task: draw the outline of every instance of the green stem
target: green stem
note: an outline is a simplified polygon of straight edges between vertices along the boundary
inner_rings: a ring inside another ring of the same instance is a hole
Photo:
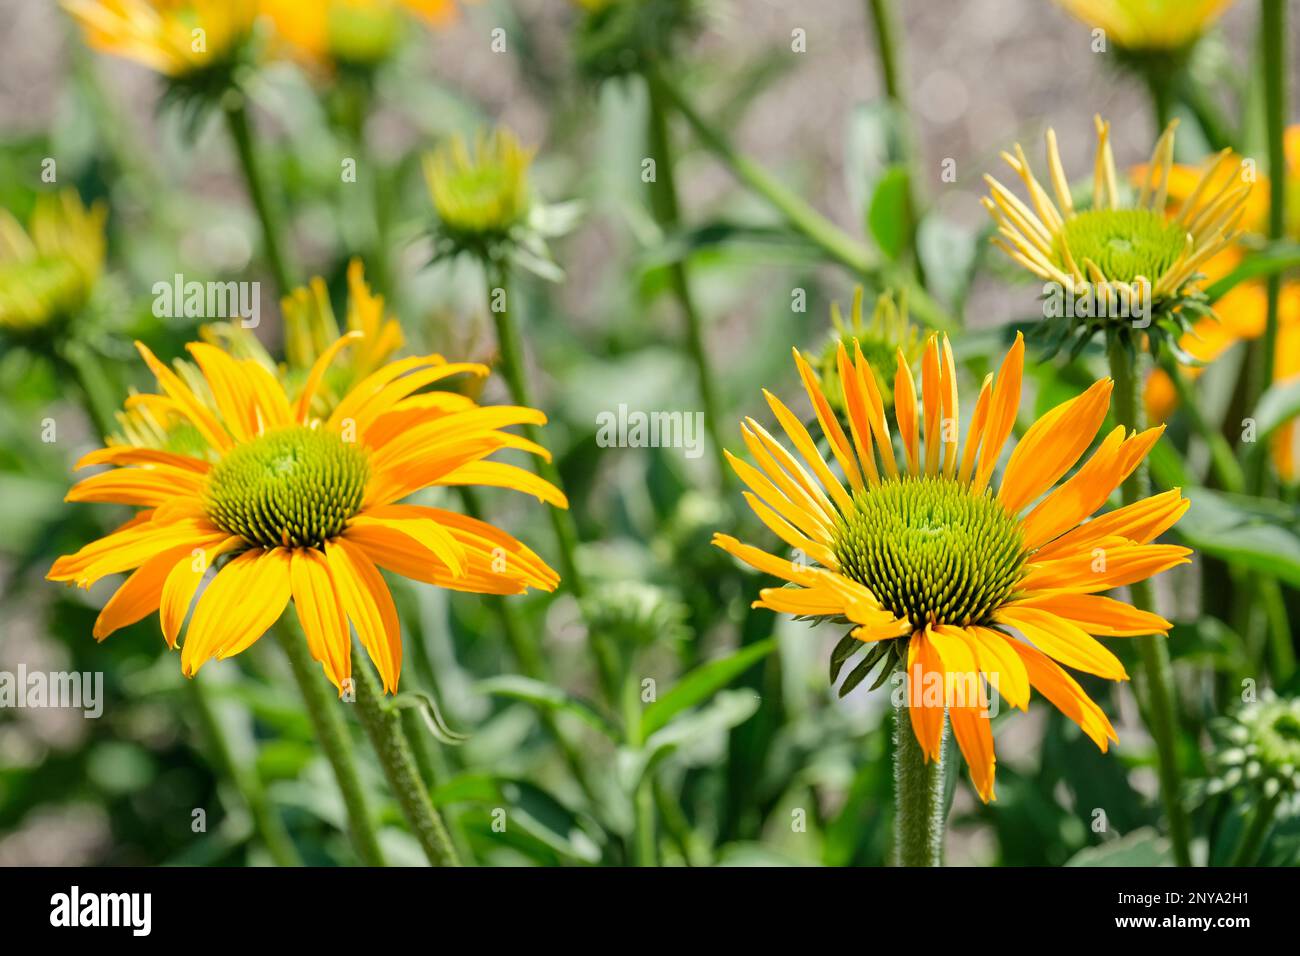
[[[1289,616],[1280,582],[1275,577],[1261,577],[1259,581],[1260,595],[1268,628],[1274,680],[1279,686],[1288,684],[1296,669],[1296,660]]]
[[[1287,105],[1287,76],[1286,3],[1282,0],[1261,0],[1260,37],[1262,48],[1261,64],[1264,76],[1264,103],[1267,143],[1269,190],[1268,237],[1277,242],[1285,236],[1287,169],[1284,141]],[[1279,325],[1279,305],[1282,275],[1274,271],[1266,280],[1267,312],[1265,330],[1251,354],[1252,363],[1248,379],[1247,408],[1254,409],[1273,377]],[[1250,458],[1250,490],[1255,493],[1263,492],[1267,479],[1267,454],[1260,454]]]
[[[520,406],[535,407],[525,371],[522,342],[511,299],[509,266],[500,260],[486,260],[484,264],[486,274],[488,306],[496,328],[502,370],[513,401]],[[550,516],[559,549],[562,575],[571,593],[580,603],[586,594],[586,584],[576,559],[578,535],[572,513],[566,509],[551,507],[546,509]],[[619,686],[617,656],[604,633],[589,628],[589,638],[603,688],[609,701],[616,700]],[[562,479],[554,462],[535,456],[534,465],[538,475],[563,491]],[[536,443],[541,437],[534,426],[525,425],[525,436]]]
[[[1161,366],[1173,383],[1180,402],[1180,406],[1186,413],[1194,430],[1209,448],[1212,466],[1221,485],[1227,491],[1241,493],[1245,488],[1245,474],[1230,444],[1221,431],[1207,420],[1187,380],[1186,374],[1173,358],[1166,354],[1161,357]]]
[[[1166,63],[1156,63],[1147,69],[1145,75],[1152,105],[1156,136],[1162,135],[1172,116],[1174,106],[1173,85],[1174,79],[1169,72]]]
[[[914,266],[920,281],[924,283],[924,275],[917,244],[917,228],[920,206],[916,195],[917,171],[915,135],[911,125],[901,62],[903,50],[902,38],[894,3],[890,0],[868,0],[868,14],[871,20],[876,41],[875,48],[880,66],[881,79],[887,98],[892,102],[903,142],[904,159],[908,170],[905,193],[905,204],[908,228],[908,239]]]
[[[1176,717],[1172,669],[1165,638],[1154,635],[1136,637],[1146,686],[1145,718],[1157,747],[1159,781],[1175,861],[1178,866],[1190,866],[1190,825],[1180,797],[1181,786],[1175,739]],[[1141,380],[1136,353],[1117,336],[1112,335],[1107,345],[1111,375],[1114,380],[1113,408],[1117,423],[1130,430],[1141,430],[1144,426],[1144,415],[1139,392]],[[1139,501],[1149,493],[1148,467],[1144,461],[1124,482],[1121,489],[1122,502],[1126,505]],[[1129,586],[1134,607],[1148,611],[1156,611],[1154,594],[1149,581],[1140,581]]]
[[[348,815],[350,836],[360,859],[367,866],[384,866],[385,862],[357,767],[352,741],[348,733],[338,702],[310,656],[305,640],[299,630],[283,621],[272,630],[285,653],[304,700],[309,717],[322,748],[333,769]]]
[[[81,395],[83,408],[102,440],[113,433],[115,427],[114,412],[117,407],[113,397],[113,389],[106,376],[103,367],[90,351],[90,347],[74,340],[54,346],[53,357],[54,363],[73,378]]]
[[[691,292],[685,262],[678,258],[669,266],[671,283],[685,319],[688,350],[696,367],[700,396],[704,409],[705,422],[714,450],[720,483],[725,491],[732,483],[732,472],[726,460],[720,425],[720,406],[712,367],[705,344],[703,323]],[[666,117],[665,93],[654,72],[649,70],[646,75],[648,95],[649,142],[652,152],[657,158],[657,182],[651,191],[652,205],[661,228],[668,233],[678,228],[680,221],[680,204],[675,178],[675,156]]]
[[[657,861],[656,830],[656,818],[652,770],[647,770],[638,782],[632,795],[634,819],[632,854],[634,865],[641,867],[655,866]],[[630,672],[623,684],[622,695],[624,726],[628,746],[634,750],[639,749],[644,742],[642,731],[642,703],[640,697],[640,682]]]
[[[878,283],[907,289],[909,311],[920,321],[935,329],[951,331],[957,327],[957,321],[914,280],[896,265],[884,263],[865,245],[846,233],[814,209],[760,166],[734,149],[722,134],[700,116],[677,87],[661,73],[656,78],[666,99],[687,121],[702,144],[726,166],[738,180],[763,198],[794,228],[819,247],[832,259],[859,275],[871,278]]]
[[[521,672],[531,679],[546,681],[549,676],[541,650],[531,631],[524,626],[513,602],[502,596],[485,594],[484,598],[497,614],[508,644]],[[578,751],[560,729],[558,721],[551,711],[543,710],[538,714],[543,726],[558,745],[570,771],[588,799],[595,806],[599,801]],[[483,513],[473,489],[467,486],[461,486],[460,493],[466,513],[471,517],[483,521]]]
[[[266,258],[280,295],[286,295],[296,286],[292,279],[292,271],[280,240],[280,225],[277,211],[270,199],[255,148],[245,99],[242,94],[231,94],[224,106],[228,126],[244,175],[250,199],[254,205],[261,227]]]
[[[431,794],[441,782],[449,777],[449,769],[444,755],[436,749],[430,741],[428,732],[419,713],[413,709],[408,708],[401,711],[402,731],[410,745],[420,779]],[[449,814],[445,821],[450,840],[459,859],[472,861],[473,856],[468,839],[460,822],[455,816]]]
[[[403,815],[431,865],[436,866],[460,866],[459,859],[446,828],[419,776],[410,746],[402,730],[400,713],[384,701],[382,691],[362,654],[354,650],[352,674],[355,683],[357,712]]]
[[[242,798],[250,814],[256,831],[276,864],[282,867],[302,866],[302,862],[282,820],[269,799],[255,770],[237,759],[207,691],[206,684],[198,679],[185,681],[194,711],[220,771],[232,782]]]
[[[1246,829],[1229,865],[1235,867],[1250,866],[1255,864],[1257,860],[1271,826],[1281,798],[1280,792],[1272,797],[1263,799],[1258,805],[1250,822]]]
[[[904,701],[895,707],[894,745],[895,808],[894,831],[896,863],[908,867],[935,867],[943,865],[945,819],[946,815],[945,784],[948,725],[945,713],[940,748],[940,760],[927,762],[913,729],[907,705]]]

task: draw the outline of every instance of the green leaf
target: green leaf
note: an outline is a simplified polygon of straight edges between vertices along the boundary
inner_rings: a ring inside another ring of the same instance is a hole
[[[1071,867],[1144,867],[1173,865],[1168,840],[1151,828],[1142,828],[1098,846],[1088,847],[1075,854],[1065,865]]]
[[[668,691],[644,710],[641,722],[641,738],[645,739],[664,727],[679,713],[702,703],[742,674],[774,649],[775,641],[771,638],[747,646],[727,656],[705,663],[686,674]]]
[[[1264,248],[1247,256],[1233,272],[1209,286],[1205,291],[1208,299],[1212,304],[1241,282],[1259,278],[1285,271],[1300,265],[1300,245],[1292,243],[1278,243]]]
[[[1255,441],[1262,446],[1273,432],[1288,421],[1300,414],[1300,379],[1273,384],[1262,396],[1254,412],[1256,427]]]
[[[589,819],[571,810],[548,791],[530,782],[518,778],[488,774],[464,774],[435,789],[431,795],[434,804],[441,807],[454,803],[472,803],[506,810],[506,826],[504,831],[497,832],[488,827],[484,836],[508,843],[527,855],[537,858],[533,841],[566,861],[593,864],[599,862],[601,853],[597,840],[600,831]],[[525,840],[511,841],[503,838],[516,828],[526,836]],[[472,817],[468,814],[462,814],[462,820]]]
[[[865,648],[864,643],[855,638],[851,632],[840,640],[832,651],[829,664],[829,683],[833,685],[836,681],[845,663],[857,652]]]
[[[891,259],[898,259],[907,247],[911,237],[912,228],[909,193],[910,183],[908,171],[903,165],[894,165],[882,175],[875,188],[867,215],[868,226],[880,249]]]
[[[1273,576],[1300,588],[1300,509],[1272,500],[1195,488],[1185,492],[1192,503],[1188,511],[1175,527],[1175,532],[1193,549],[1216,556],[1245,568]]]
[[[620,755],[620,770],[623,781],[629,790],[634,789],[646,773],[664,759],[681,749],[698,743],[712,734],[722,733],[745,722],[759,709],[760,699],[753,691],[732,690],[719,692],[708,705],[678,718],[649,737],[641,750],[624,749]]]
[[[574,716],[612,740],[621,739],[617,728],[590,704],[560,688],[537,680],[517,675],[503,675],[477,683],[476,689],[481,693],[523,701],[544,710],[565,712]]]

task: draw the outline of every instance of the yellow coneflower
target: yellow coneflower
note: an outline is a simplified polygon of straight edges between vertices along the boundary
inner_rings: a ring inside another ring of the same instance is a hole
[[[173,648],[207,569],[221,558],[222,565],[195,605],[182,647],[182,670],[190,677],[209,659],[231,657],[254,643],[293,601],[313,655],[339,690],[351,673],[349,620],[389,691],[397,688],[402,654],[401,632],[391,596],[378,568],[455,590],[500,594],[523,593],[529,586],[553,591],[559,577],[526,546],[489,524],[438,508],[397,502],[428,486],[478,485],[518,489],[560,508],[568,503],[554,487],[515,465],[487,460],[496,450],[513,449],[546,456],[541,446],[500,429],[546,421],[541,411],[520,407],[480,407],[461,394],[422,390],[457,374],[487,375],[487,367],[425,355],[391,362],[357,382],[323,420],[310,414],[317,390],[337,352],[364,337],[350,331],[318,358],[303,388],[293,398],[256,359],[236,359],[210,343],[190,343],[193,374],[183,378],[140,344],[136,345],[162,388],[158,395],[138,396],[128,405],[149,410],[164,436],[178,421],[201,439],[191,454],[135,445],[112,445],[84,456],[77,466],[119,465],[73,486],[67,500],[122,503],[143,509],[118,530],[55,562],[47,577],[87,588],[106,575],[134,571],[104,606],[93,628],[97,640],[158,610],[165,641]]]
[[[445,231],[469,244],[504,236],[526,219],[530,204],[528,175],[534,152],[523,147],[513,133],[505,127],[498,127],[491,132],[479,134],[472,149],[463,137],[457,134],[424,158],[425,177],[433,204]]]
[[[88,44],[95,49],[132,60],[174,79],[183,79],[229,63],[236,59],[251,34],[259,13],[258,0],[62,0],[63,6],[81,25]]]
[[[339,393],[383,364],[402,347],[403,337],[399,323],[385,314],[384,296],[374,294],[364,278],[364,269],[360,259],[352,259],[347,270],[348,292],[346,320],[346,331],[361,332],[363,336],[349,349],[345,358],[335,363],[320,386],[317,400],[323,410],[328,410],[337,402]],[[296,289],[281,301],[285,328],[285,351],[291,376],[305,376],[321,354],[325,353],[339,339],[340,331],[324,280],[316,276],[308,286]]]
[[[1035,177],[1020,145],[1002,157],[1022,181],[1029,195],[1029,205],[991,176],[984,176],[992,195],[981,200],[999,228],[992,242],[1016,262],[1067,295],[1088,297],[1109,307],[1082,321],[1067,321],[1062,333],[1084,337],[1100,328],[1113,327],[1115,315],[1132,316],[1149,306],[1153,322],[1145,331],[1159,341],[1167,321],[1186,322],[1185,307],[1198,305],[1202,266],[1234,241],[1252,183],[1221,175],[1233,159],[1227,150],[1209,160],[1195,191],[1203,201],[1194,212],[1190,207],[1171,219],[1165,216],[1176,124],[1172,121],[1156,144],[1148,171],[1135,202],[1126,203],[1121,193],[1110,143],[1110,126],[1098,116],[1094,119],[1098,141],[1090,206],[1077,210],[1059,155],[1054,129],[1047,129],[1046,142],[1053,198]],[[1206,184],[1225,179],[1211,194]]]
[[[433,26],[443,26],[455,18],[457,10],[454,0],[321,0],[305,3],[300,0],[262,0],[262,7],[274,28],[275,34],[292,56],[316,66],[346,65],[371,66],[389,57],[402,37],[409,16],[413,15]]]
[[[849,318],[845,320],[838,303],[832,303],[831,314],[833,330],[819,357],[818,365],[823,393],[839,415],[847,412],[840,402],[841,388],[839,381],[838,352],[841,344],[849,345],[856,342],[874,371],[883,378],[896,359],[897,352],[901,349],[909,364],[920,358],[923,342],[920,329],[909,321],[905,297],[898,304],[891,293],[879,295],[869,324],[863,317],[862,287],[856,287]],[[893,396],[892,385],[887,379],[880,382],[883,405],[887,413],[892,410]]]
[[[980,797],[993,800],[995,757],[986,700],[962,691],[983,678],[1013,706],[1026,709],[1033,686],[1079,726],[1103,751],[1117,735],[1103,712],[1060,665],[1115,680],[1128,679],[1123,665],[1091,635],[1125,636],[1167,633],[1169,621],[1098,593],[1140,581],[1188,560],[1189,549],[1151,542],[1180,518],[1189,503],[1175,489],[1086,521],[1143,459],[1164,428],[1127,435],[1117,426],[1069,479],[1057,484],[1090,446],[1108,411],[1112,382],[1107,378],[1043,415],[1014,447],[996,494],[989,483],[1014,423],[1020,399],[1024,349],[1019,335],[995,376],[983,380],[963,449],[959,447],[956,373],[949,343],[932,335],[924,349],[919,399],[909,364],[900,356],[895,377],[895,419],[904,459],[898,462],[878,382],[860,349],[838,351],[843,402],[849,410],[849,435],[839,425],[809,363],[795,350],[795,361],[815,417],[845,480],[838,479],[799,417],[771,393],[763,394],[802,461],[752,417],[741,430],[758,468],[729,455],[753,511],[800,559],[788,560],[719,533],[713,543],[761,571],[782,578],[790,585],[762,590],[757,606],[806,618],[851,622],[852,636],[867,644],[890,641],[909,674],[908,703],[912,727],[927,760],[939,758],[945,708]]]
[[[73,189],[37,197],[26,231],[8,210],[0,209],[0,330],[27,334],[71,318],[85,303],[102,270],[104,263],[106,207],[98,202],[87,209]]]
[[[1136,53],[1178,51],[1192,44],[1214,23],[1233,0],[1055,0],[1059,5],[1086,24],[1104,30],[1110,40],[1122,49]]]
[[[1212,362],[1237,342],[1252,340],[1263,334],[1267,318],[1267,296],[1263,282],[1242,282],[1228,291],[1216,304],[1216,316],[1200,317],[1178,343],[1183,352],[1204,363]],[[1273,374],[1275,384],[1300,378],[1300,283],[1287,282],[1283,284],[1279,309],[1279,326]],[[1202,171],[1190,166],[1175,164],[1170,169],[1168,195],[1169,215],[1193,214],[1218,191],[1222,179],[1232,179],[1240,163],[1235,156],[1206,188],[1197,190]],[[1288,205],[1285,226],[1288,237],[1300,239],[1300,125],[1289,127],[1284,135]],[[1300,424],[1294,421],[1281,426],[1273,437],[1271,450],[1278,473],[1286,482],[1295,482],[1300,475]],[[1148,378],[1144,396],[1148,416],[1156,421],[1167,418],[1178,404],[1174,385],[1164,370],[1156,368]],[[1242,227],[1247,232],[1260,235],[1267,233],[1270,183],[1261,175],[1245,205]],[[1202,267],[1208,283],[1224,278],[1239,266],[1245,252],[1236,244],[1211,257]],[[1192,379],[1201,373],[1201,367],[1186,367],[1183,372]],[[1132,174],[1139,179],[1147,175],[1147,167],[1138,167]]]

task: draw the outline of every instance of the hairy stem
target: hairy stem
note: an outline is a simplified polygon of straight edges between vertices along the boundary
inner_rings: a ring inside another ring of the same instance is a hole
[[[1172,669],[1165,638],[1155,635],[1136,637],[1142,664],[1146,694],[1145,719],[1157,746],[1159,780],[1175,861],[1180,866],[1190,866],[1190,825],[1180,797],[1181,782],[1176,749],[1176,715]],[[1108,340],[1108,357],[1114,385],[1113,409],[1117,422],[1130,430],[1142,430],[1144,416],[1139,392],[1141,380],[1137,366],[1137,355],[1116,335]],[[1143,461],[1122,485],[1121,496],[1125,505],[1137,502],[1149,493],[1148,467]],[[1149,580],[1130,584],[1132,603],[1140,610],[1155,611],[1155,598]]]
[[[352,741],[332,690],[310,657],[304,637],[298,630],[282,621],[273,630],[289,661],[293,674],[301,692],[315,733],[333,769],[347,811],[350,835],[354,846],[363,863],[370,866],[384,866],[385,862],[357,767]]]
[[[945,818],[945,783],[948,728],[946,714],[942,734],[939,760],[928,762],[913,730],[907,704],[903,702],[895,706],[894,748],[895,808],[894,829],[895,857],[898,865],[908,867],[937,867],[943,864]]]
[[[430,864],[436,866],[460,866],[459,859],[445,825],[420,777],[410,745],[403,732],[400,713],[384,701],[382,691],[362,654],[354,653],[352,675],[355,683],[357,712],[400,809]]]

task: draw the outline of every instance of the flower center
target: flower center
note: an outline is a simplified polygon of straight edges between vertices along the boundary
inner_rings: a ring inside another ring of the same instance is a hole
[[[345,443],[335,433],[304,427],[293,427],[266,434],[231,451],[210,471],[206,505],[209,517],[220,529],[263,547],[300,547],[317,546],[343,532],[348,520],[360,511],[369,469],[364,453],[354,444]]]
[[[1081,212],[1066,222],[1062,236],[1058,240],[1058,256],[1064,261],[1063,248],[1068,248],[1081,270],[1085,259],[1091,260],[1109,281],[1130,283],[1142,276],[1153,283],[1176,262],[1184,250],[1186,234],[1182,227],[1166,221],[1160,213],[1144,209],[1100,209]]]
[[[989,623],[991,615],[1013,592],[1025,560],[1020,527],[989,491],[978,495],[951,478],[926,476],[889,480],[854,495],[855,512],[841,518],[835,533],[834,552],[843,574],[869,588],[885,608],[919,628],[931,623],[959,626]]]

